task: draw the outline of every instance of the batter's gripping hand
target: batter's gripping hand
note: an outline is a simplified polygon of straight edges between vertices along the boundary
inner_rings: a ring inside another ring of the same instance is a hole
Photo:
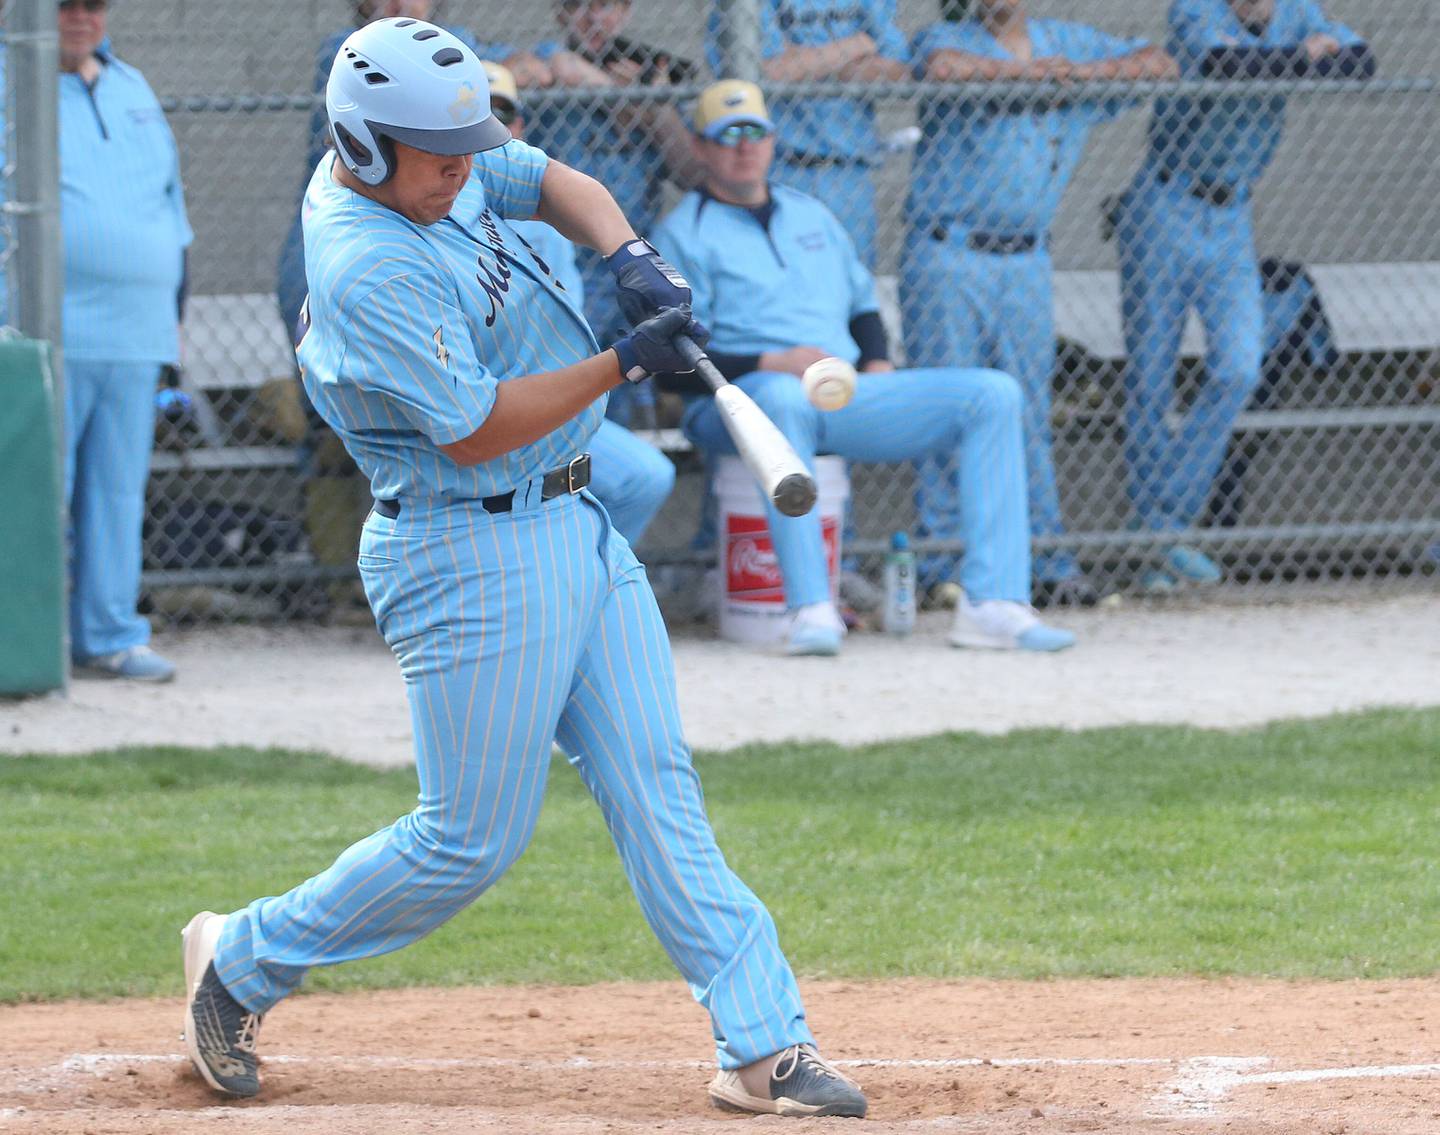
[[[709,331],[692,317],[690,307],[686,305],[667,309],[639,323],[631,334],[620,339],[612,345],[618,356],[622,375],[631,382],[639,382],[657,373],[686,373],[694,369],[675,346],[675,337],[685,335],[702,347],[709,340]]]
[[[668,308],[688,307],[691,302],[691,291],[688,283],[678,270],[671,265],[645,240],[637,239],[625,243],[607,258],[607,262],[617,281],[618,303],[628,323],[637,329],[641,323]]]

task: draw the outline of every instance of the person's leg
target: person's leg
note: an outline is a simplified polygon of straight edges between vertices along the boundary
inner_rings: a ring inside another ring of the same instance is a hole
[[[67,405],[75,407],[78,431],[68,467],[73,544],[73,586],[71,598],[72,653],[80,663],[146,645],[151,637],[148,621],[137,613],[143,552],[142,539],[146,487],[155,426],[155,394],[159,371],[158,364],[105,363],[67,362]],[[82,426],[79,416],[88,402],[89,414]],[[77,389],[72,397],[68,388],[73,383]]]
[[[767,499],[764,509],[784,584],[787,605],[791,610],[830,601],[830,590],[818,508],[800,517],[783,517]],[[789,441],[802,461],[813,470],[821,412],[807,402],[798,376],[775,372],[757,372],[741,377],[735,384],[747,393]],[[687,410],[683,425],[688,438],[710,456],[736,454],[736,449],[711,398],[695,401]],[[862,376],[861,390],[869,376]]]
[[[910,368],[995,366],[997,284],[995,266],[963,246],[964,236],[942,228],[917,228],[908,234],[901,280],[901,298],[907,361]],[[960,472],[952,452],[921,456],[914,463],[918,537],[940,539],[962,530]],[[959,558],[956,554],[926,553],[917,562],[917,583],[922,592],[953,579]]]
[[[990,365],[1015,377],[1023,392],[1022,417],[1024,430],[1030,529],[1033,536],[1057,537],[1065,534],[1055,477],[1051,421],[1051,388],[1055,354],[1051,258],[1043,249],[1031,253],[1003,258],[1004,283],[999,296],[1000,306],[994,313],[998,351]],[[1072,553],[1060,549],[1036,556],[1035,577],[1049,582],[1076,577],[1080,570]]]
[[[812,1041],[794,976],[780,949],[773,921],[762,903],[729,868],[716,845],[680,721],[668,635],[646,578],[630,550],[617,542],[610,543],[612,585],[579,665],[576,680],[555,736],[600,807],[647,922],[712,1019],[720,1066],[734,1069],[793,1044]]]
[[[379,629],[394,651],[407,684],[420,789],[416,810],[348,849],[324,872],[277,897],[260,899],[226,917],[214,956],[215,973],[229,995],[253,1013],[262,1014],[297,986],[308,968],[388,953],[422,937],[464,908],[501,876],[528,843],[541,803],[554,733],[584,643],[609,583],[597,547],[608,528],[600,508],[568,497],[532,511],[493,516],[471,507],[392,521],[372,514],[361,537],[360,566]]]
[[[1146,182],[1131,189],[1117,232],[1122,299],[1122,321],[1129,360],[1125,370],[1126,410],[1126,457],[1129,465],[1131,498],[1142,526],[1156,530],[1175,527],[1164,506],[1164,495],[1174,447],[1166,419],[1173,405],[1175,376],[1189,301],[1187,262],[1194,252],[1188,241],[1191,229],[1186,206],[1171,199],[1180,191]]]
[[[622,426],[607,418],[602,421],[590,443],[592,462],[591,491],[605,507],[615,528],[634,546],[673,490],[676,468],[666,455]]]
[[[1019,387],[1011,377],[989,369],[930,368],[861,375],[853,401],[846,408],[819,416],[819,449],[859,461],[902,461],[928,455],[950,457],[959,471],[959,506],[953,528],[934,535],[965,541],[966,550],[960,583],[975,600],[1001,599],[1029,603],[1030,562]]]
[[[1207,375],[1184,419],[1177,445],[1178,454],[1165,495],[1166,511],[1185,527],[1194,524],[1210,492],[1230,438],[1235,419],[1248,402],[1259,381],[1263,352],[1264,322],[1263,300],[1258,265],[1254,254],[1248,210],[1241,206],[1216,211],[1209,229],[1211,251],[1206,268],[1197,281],[1196,307],[1207,338]]]
[[[716,1105],[742,1111],[796,1115],[864,1116],[867,1102],[859,1087],[817,1055],[793,971],[780,948],[774,922],[763,903],[731,870],[717,846],[680,723],[669,637],[643,572],[629,548],[616,538],[608,544],[612,586],[591,632],[556,738],[599,806],[645,918],[698,1001],[709,1012],[720,1070],[709,1089]]]

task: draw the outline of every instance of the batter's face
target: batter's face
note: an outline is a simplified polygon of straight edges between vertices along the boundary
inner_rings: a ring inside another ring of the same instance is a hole
[[[557,18],[569,38],[587,52],[598,55],[604,52],[629,21],[631,10],[630,0],[562,0],[557,10]]]
[[[707,172],[707,182],[719,198],[743,201],[753,198],[758,191],[763,191],[775,153],[775,137],[773,133],[755,141],[744,137],[732,146],[702,138],[696,138],[696,152]]]
[[[434,224],[448,215],[458,195],[468,180],[473,166],[473,155],[435,155],[395,141],[395,171],[390,179],[372,191],[373,198],[415,223],[426,226]]]
[[[59,5],[58,19],[60,68],[68,72],[77,72],[86,59],[90,59],[107,34],[107,3],[92,0],[72,0]]]
[[[1256,27],[1267,27],[1274,14],[1276,0],[1230,0],[1230,5],[1235,15],[1242,23]]]

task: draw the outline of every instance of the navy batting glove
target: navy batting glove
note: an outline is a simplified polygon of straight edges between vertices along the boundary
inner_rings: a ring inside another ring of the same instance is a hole
[[[709,330],[694,319],[688,306],[666,309],[657,315],[643,321],[628,335],[611,345],[619,357],[621,373],[628,381],[639,382],[657,373],[685,373],[693,369],[674,345],[676,337],[683,334],[702,347],[709,341]]]
[[[618,303],[627,322],[634,328],[665,309],[687,306],[691,303],[691,291],[688,283],[678,270],[671,265],[644,239],[636,239],[625,243],[607,258],[607,262],[617,281]]]

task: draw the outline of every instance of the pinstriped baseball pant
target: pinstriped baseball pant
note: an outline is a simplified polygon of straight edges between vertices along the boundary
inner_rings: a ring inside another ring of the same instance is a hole
[[[329,869],[281,896],[261,899],[228,917],[214,963],[224,985],[251,1011],[264,1012],[297,986],[308,968],[387,953],[424,936],[471,903],[520,856],[537,821],[554,740],[563,748],[602,811],[646,920],[711,1017],[720,1065],[732,1069],[810,1037],[797,987],[764,904],[732,873],[715,843],[679,720],[669,639],[642,568],[589,493],[538,503],[538,482],[532,482],[513,512],[491,516],[474,501],[432,510],[405,506],[394,521],[372,513],[361,538],[360,563],[370,603],[407,680],[421,793],[415,811],[346,850]]]

